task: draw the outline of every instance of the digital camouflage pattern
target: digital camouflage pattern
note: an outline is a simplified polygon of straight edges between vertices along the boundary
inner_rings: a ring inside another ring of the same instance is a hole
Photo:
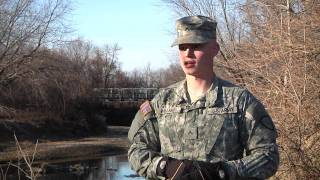
[[[187,93],[185,80],[163,89],[157,94],[151,102],[154,111],[142,117],[140,110],[137,114],[130,129],[131,137],[129,137],[131,144],[128,152],[128,156],[131,167],[140,175],[152,179],[160,179],[155,174],[157,165],[162,156],[169,156],[180,160],[185,159],[202,161],[214,163],[220,161],[225,162],[231,168],[232,179],[264,179],[270,177],[276,172],[279,162],[279,156],[276,141],[277,134],[274,124],[261,103],[249,92],[245,89],[234,85],[219,78],[215,78],[213,85],[205,95],[198,100],[191,104]],[[139,121],[141,125],[134,125]],[[141,116],[143,119],[141,124]]]
[[[176,21],[177,37],[174,43],[171,45],[172,47],[176,45],[182,44],[195,43],[206,43],[213,39],[216,39],[216,29],[217,23],[213,20],[210,18],[204,16],[198,15],[196,16],[189,16],[181,18]]]

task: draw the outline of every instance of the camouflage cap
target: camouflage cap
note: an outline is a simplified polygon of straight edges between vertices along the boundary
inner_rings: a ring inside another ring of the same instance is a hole
[[[199,15],[195,16],[188,16],[181,18],[176,21],[177,37],[176,41],[170,46],[172,47],[176,45],[182,44],[191,43],[199,44],[206,43],[212,39],[216,39],[216,29],[217,23],[213,20],[211,18]]]

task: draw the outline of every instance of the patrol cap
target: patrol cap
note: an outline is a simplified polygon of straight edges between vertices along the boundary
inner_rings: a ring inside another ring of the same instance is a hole
[[[189,43],[200,44],[209,42],[212,39],[216,39],[216,30],[217,22],[208,17],[199,15],[195,15],[197,16],[188,16],[181,18],[176,21],[177,37],[175,41],[171,46],[172,47],[176,45]]]

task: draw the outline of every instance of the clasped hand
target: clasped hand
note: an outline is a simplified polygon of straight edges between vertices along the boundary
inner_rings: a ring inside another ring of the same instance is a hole
[[[199,161],[183,160],[179,160],[172,158],[168,157],[164,157],[161,161],[165,161],[165,167],[160,168],[158,164],[157,173],[157,174],[166,178],[166,179],[173,180],[229,180],[228,175],[224,169],[223,162],[213,163]]]

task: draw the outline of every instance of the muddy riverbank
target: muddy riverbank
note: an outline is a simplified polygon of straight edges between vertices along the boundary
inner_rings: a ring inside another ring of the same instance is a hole
[[[78,159],[90,158],[113,155],[126,154],[128,146],[127,134],[129,127],[115,126],[109,126],[105,134],[99,136],[80,138],[71,138],[64,140],[58,140],[38,139],[38,144],[34,139],[33,141],[27,140],[18,140],[23,152],[30,157],[34,156],[35,160],[39,162],[44,161],[52,160],[57,161],[72,161]],[[21,150],[18,149],[16,142],[10,141],[0,145],[2,150],[0,153],[0,161],[2,162],[15,161],[22,158]]]

